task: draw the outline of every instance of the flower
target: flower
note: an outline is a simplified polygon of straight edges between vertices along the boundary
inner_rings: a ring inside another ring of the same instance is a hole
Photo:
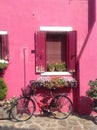
[[[12,98],[6,100],[0,101],[0,107],[2,107],[4,109],[10,109],[12,105],[15,101],[17,98],[16,97],[12,97]]]
[[[68,77],[56,76],[55,77],[51,76],[52,77],[46,76],[44,77],[40,77],[36,80],[37,84],[38,82],[40,86],[51,88],[55,88],[66,87],[76,87],[77,86],[77,82],[74,78],[70,77],[72,78]]]
[[[9,61],[4,60],[0,60],[0,69],[2,70],[7,68],[8,62]]]
[[[8,65],[8,61],[4,60],[1,60],[0,58],[0,77],[2,77],[3,76]]]
[[[88,84],[90,87],[86,92],[86,95],[89,97],[94,98],[92,97],[97,97],[97,79],[93,80],[95,81],[91,80],[90,80]]]

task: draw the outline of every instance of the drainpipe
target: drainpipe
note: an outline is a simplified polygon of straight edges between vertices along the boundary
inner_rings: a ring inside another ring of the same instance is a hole
[[[26,48],[23,48],[23,52],[24,62],[23,60],[24,64],[24,88],[26,88]]]

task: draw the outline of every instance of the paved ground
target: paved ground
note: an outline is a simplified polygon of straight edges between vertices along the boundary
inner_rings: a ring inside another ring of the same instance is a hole
[[[97,130],[97,126],[93,121],[91,117],[80,117],[76,115],[72,115],[70,116],[66,119],[63,120],[53,119],[45,116],[45,117],[36,116],[38,117],[33,116],[32,118],[27,121],[22,122],[18,122],[7,120],[0,120],[0,130]]]

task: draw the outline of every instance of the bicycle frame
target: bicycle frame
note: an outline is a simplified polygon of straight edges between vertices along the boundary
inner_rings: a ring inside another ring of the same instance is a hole
[[[42,104],[41,101],[38,100],[36,94],[36,88],[35,90],[34,88],[33,93],[31,96],[32,99],[34,99],[34,100],[40,109],[43,111],[46,110],[44,111],[50,112],[50,111],[49,107],[52,99],[57,96],[62,95],[60,96],[64,95],[62,96],[67,96],[67,93],[62,93],[58,94],[60,93],[56,94],[56,89],[49,89],[49,94],[45,97],[44,98],[42,101]],[[45,102],[44,104],[44,100],[46,100]],[[34,98],[32,98],[32,97],[33,97]]]
[[[43,100],[45,100],[44,98],[42,101],[42,103],[38,100],[36,94],[35,93],[30,97],[33,97],[34,100],[38,106],[42,111],[45,109],[48,111],[49,110],[49,106],[52,99],[53,98],[54,98],[53,92],[51,90],[49,96],[47,96],[48,99],[47,100],[50,100],[48,104],[48,102],[44,103],[43,104]]]

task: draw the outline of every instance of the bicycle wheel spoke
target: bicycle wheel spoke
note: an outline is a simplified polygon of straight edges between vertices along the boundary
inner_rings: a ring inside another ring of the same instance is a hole
[[[64,96],[58,96],[56,97],[52,100],[53,104],[52,106],[52,102],[50,108],[53,113],[53,115],[55,118],[62,119],[66,118],[71,114],[72,110],[72,104],[69,98]]]
[[[17,99],[13,106],[11,110],[12,117],[17,120],[20,121],[24,121],[30,119],[33,114],[35,110],[35,105],[34,101],[28,98],[22,97],[23,98],[19,98],[18,101]]]

